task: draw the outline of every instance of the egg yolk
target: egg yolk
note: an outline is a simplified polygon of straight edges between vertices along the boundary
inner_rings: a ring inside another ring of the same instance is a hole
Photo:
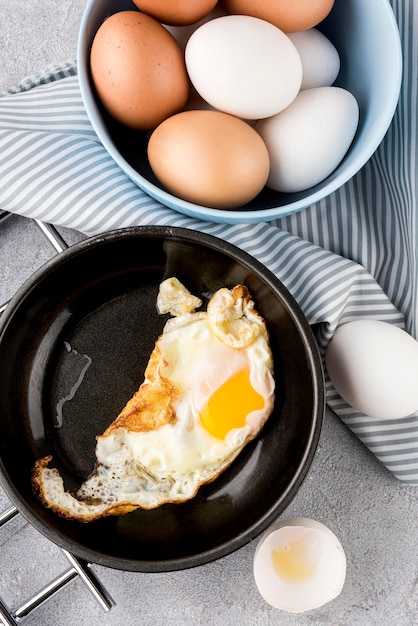
[[[272,550],[271,557],[274,570],[277,575],[283,580],[290,583],[302,583],[312,578],[318,569],[321,561],[321,547],[315,540],[311,541],[302,538],[296,541],[288,542],[279,548]]]
[[[250,381],[250,372],[249,368],[244,368],[232,376],[213,393],[201,414],[201,421],[206,430],[215,437],[220,439],[224,439],[228,432],[235,428],[241,428],[245,425],[247,416],[251,411],[262,409],[264,405],[264,398],[253,387]]]

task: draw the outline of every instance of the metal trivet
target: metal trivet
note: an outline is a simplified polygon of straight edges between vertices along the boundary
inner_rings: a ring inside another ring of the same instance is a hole
[[[87,562],[77,558],[72,554],[61,547],[60,549],[70,563],[71,566],[28,599],[20,606],[12,610],[0,597],[0,624],[7,626],[15,626],[34,610],[57,593],[75,578],[79,577],[106,613],[114,606],[114,602],[100,581],[91,569],[91,565]],[[68,246],[56,229],[50,225],[33,219],[58,253],[63,252]],[[16,507],[12,506],[0,514],[0,529],[20,513]],[[7,218],[10,214],[0,210],[0,223]],[[8,302],[0,304],[0,315],[6,309]]]

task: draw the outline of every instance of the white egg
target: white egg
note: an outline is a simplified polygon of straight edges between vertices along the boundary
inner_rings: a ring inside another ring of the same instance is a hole
[[[418,342],[409,334],[393,324],[375,320],[357,320],[342,325],[337,328],[326,350],[325,359],[328,374],[338,394],[351,406],[366,415],[379,419],[393,419],[405,417],[418,410]]]
[[[297,192],[310,188],[325,179],[340,163],[350,146],[355,135],[359,119],[359,108],[355,97],[345,89],[329,86],[300,91],[291,104],[283,111],[267,119],[260,120],[255,127],[266,144],[269,153],[271,166],[267,186],[279,192]]]
[[[272,411],[274,399],[273,361],[264,319],[257,313],[248,290],[242,284],[230,289],[220,289],[212,296],[206,311],[192,311],[202,303],[174,279],[167,279],[161,286],[157,302],[160,311],[170,312],[177,316],[168,320],[156,343],[144,375],[144,381],[116,419],[96,441],[96,469],[74,494],[67,492],[57,469],[48,467],[51,457],[45,457],[37,462],[33,476],[33,486],[43,503],[64,517],[89,521],[106,515],[121,514],[139,507],[149,509],[167,502],[183,502],[193,497],[201,485],[213,480],[230,465],[246,444],[258,434]]]
[[[325,86],[331,86],[338,76],[340,69],[340,57],[338,51],[328,38],[316,28],[312,28],[307,30],[287,34],[289,38],[295,46],[300,56],[302,63],[302,80],[301,89],[306,89]]]
[[[264,20],[244,15],[228,15],[211,20],[200,27],[192,35],[186,44],[185,54],[186,66],[192,83],[201,97],[217,109],[244,119],[259,119],[273,115],[288,106],[298,93],[302,79],[302,65],[298,52],[290,40],[281,30]]]
[[[346,575],[346,557],[340,542],[333,532],[321,523],[305,518],[292,518],[281,522],[273,526],[264,534],[257,547],[254,558],[254,577],[259,592],[268,603],[276,608],[295,613],[307,611],[321,606],[337,597],[343,589]]]

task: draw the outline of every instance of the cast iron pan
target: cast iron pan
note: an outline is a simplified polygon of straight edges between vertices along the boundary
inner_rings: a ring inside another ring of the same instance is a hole
[[[310,465],[316,449],[324,412],[324,387],[320,360],[310,327],[291,295],[274,275],[249,255],[217,238],[187,229],[149,226],[124,229],[85,240],[49,261],[21,287],[0,319],[0,478],[6,493],[29,522],[52,541],[88,561],[119,569],[149,572],[169,571],[200,565],[230,553],[256,537],[282,513],[296,493]],[[160,281],[175,274],[195,295],[209,297],[217,288],[243,283],[250,288],[258,309],[267,321],[275,363],[277,398],[274,411],[259,437],[248,445],[227,471],[211,484],[202,487],[194,499],[185,504],[168,504],[151,511],[138,511],[119,517],[110,517],[88,524],[63,520],[42,506],[31,491],[31,471],[36,459],[51,452],[68,488],[75,488],[93,470],[95,439],[113,420],[142,381],[149,355],[168,317],[158,315],[155,302]]]

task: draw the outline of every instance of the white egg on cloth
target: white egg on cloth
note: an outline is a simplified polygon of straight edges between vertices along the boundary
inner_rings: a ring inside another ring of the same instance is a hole
[[[259,542],[255,553],[253,570],[256,584],[260,593],[267,602],[274,607],[292,613],[299,613],[317,608],[336,598],[342,591],[346,576],[346,559],[344,549],[335,534],[328,528],[317,521],[306,518],[292,518],[280,522],[267,530]]]
[[[157,303],[163,312],[172,311],[176,316],[168,320],[150,357],[143,383],[116,419],[96,441],[96,469],[74,493],[66,491],[58,469],[49,467],[51,456],[37,460],[32,479],[34,491],[45,505],[63,517],[88,522],[109,515],[121,515],[137,508],[151,509],[168,502],[183,502],[194,497],[200,486],[213,480],[230,465],[246,444],[258,434],[272,411],[274,402],[273,361],[264,319],[257,313],[247,287],[239,285],[230,290],[225,288],[218,290],[209,301],[206,311],[193,311],[202,303],[173,279],[167,279],[161,286]]]
[[[350,406],[368,416],[378,419],[394,419],[406,417],[418,410],[418,342],[404,330],[392,324],[377,320],[362,319],[339,325],[325,351],[325,361],[328,374],[337,392]]]
[[[359,118],[359,107],[356,99],[350,92],[340,87],[329,86],[302,90],[285,110],[271,117],[259,121],[255,127],[266,144],[270,159],[270,171],[267,186],[276,191],[293,193],[310,188],[325,179],[339,164],[349,149],[357,130]]]

